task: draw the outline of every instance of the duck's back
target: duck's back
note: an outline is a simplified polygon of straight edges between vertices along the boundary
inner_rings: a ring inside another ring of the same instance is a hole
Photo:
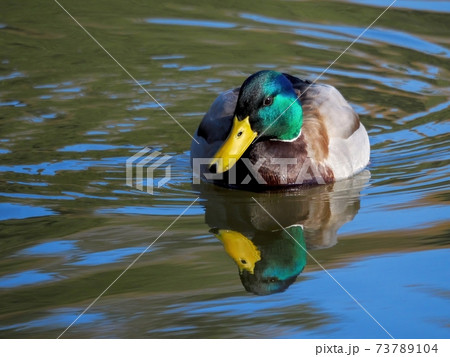
[[[367,131],[359,119],[358,115],[334,86],[320,84],[311,84],[304,81],[293,82],[295,88],[299,91],[299,95],[303,110],[302,140],[306,143],[309,158],[327,167],[333,172],[334,180],[340,180],[351,176],[363,170],[369,162],[370,154],[370,146]]]

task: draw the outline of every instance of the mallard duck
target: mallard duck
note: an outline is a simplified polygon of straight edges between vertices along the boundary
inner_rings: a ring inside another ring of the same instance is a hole
[[[240,88],[231,89],[219,95],[203,118],[194,136],[191,147],[191,157],[194,173],[200,175],[204,179],[227,185],[238,186],[249,184],[274,187],[307,184],[329,183],[350,177],[364,169],[369,162],[370,146],[367,132],[356,113],[335,87],[329,85],[312,83],[287,74],[264,69],[247,78]]]

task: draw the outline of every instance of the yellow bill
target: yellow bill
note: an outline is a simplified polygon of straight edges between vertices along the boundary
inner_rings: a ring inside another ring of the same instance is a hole
[[[255,139],[257,137],[257,133],[252,130],[249,121],[249,116],[240,121],[234,116],[232,130],[229,135],[215,155],[210,163],[209,168],[216,164],[216,173],[222,173],[228,170],[233,166]]]
[[[261,258],[260,252],[254,244],[250,240],[240,233],[236,231],[228,230],[219,230],[214,233],[217,238],[223,243],[225,250],[230,257],[235,261],[239,268],[240,272],[246,270],[253,274],[255,265]]]

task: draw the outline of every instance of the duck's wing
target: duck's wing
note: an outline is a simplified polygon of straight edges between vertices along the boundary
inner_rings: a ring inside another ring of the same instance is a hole
[[[307,144],[308,157],[317,162],[322,163],[332,169],[335,181],[349,177],[362,170],[369,163],[370,145],[366,130],[360,121],[358,115],[348,103],[337,89],[329,85],[317,84],[285,74],[297,91],[303,110],[302,140]]]
[[[301,104],[303,109],[304,123],[307,126],[311,124],[310,121],[321,121],[327,130],[328,136],[332,137],[347,138],[351,136],[360,126],[359,116],[348,103],[337,89],[330,85],[312,83],[310,80],[303,80],[287,74],[284,74],[291,82],[298,93]]]
[[[208,111],[203,118],[197,130],[194,135],[195,141],[193,139],[191,146],[191,158],[211,158],[219,148],[228,135],[231,129],[233,117],[237,101],[240,88],[235,88],[227,91],[219,95],[212,104]]]

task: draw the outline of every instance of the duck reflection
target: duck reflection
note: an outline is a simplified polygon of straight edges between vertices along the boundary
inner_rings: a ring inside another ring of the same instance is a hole
[[[205,221],[211,227],[211,231],[222,243],[226,252],[236,263],[241,281],[246,290],[258,295],[266,295],[284,291],[293,283],[305,267],[307,260],[307,250],[328,248],[337,244],[337,231],[343,224],[352,220],[358,212],[360,205],[360,191],[368,182],[370,175],[367,170],[353,178],[327,185],[323,185],[282,192],[270,192],[262,194],[224,189],[213,185],[203,184],[199,187],[205,208]]]
[[[264,295],[284,291],[295,281],[297,276],[302,272],[306,264],[306,250],[305,241],[303,235],[303,228],[300,226],[287,227],[285,231],[281,229],[277,231],[262,231],[256,230],[252,241],[237,231],[214,229],[211,230],[222,242],[226,251],[239,267],[239,274],[242,283],[247,291],[252,292],[258,295]]]

